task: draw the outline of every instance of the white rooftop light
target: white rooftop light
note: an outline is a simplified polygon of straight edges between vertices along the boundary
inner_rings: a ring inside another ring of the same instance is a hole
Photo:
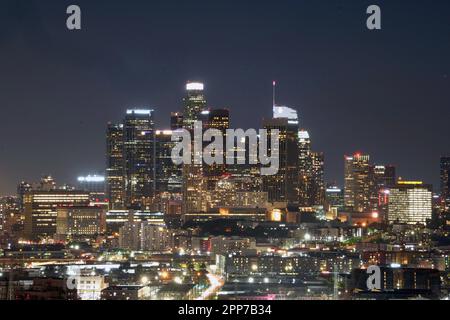
[[[127,109],[127,114],[131,114],[144,115],[150,115],[153,110],[147,109],[129,109],[128,111]]]
[[[105,177],[103,176],[99,176],[95,175],[93,176],[90,175],[83,177],[84,176],[78,177],[78,181],[81,182],[103,182],[105,181]]]
[[[204,84],[199,82],[191,82],[193,83],[188,83],[186,86],[186,90],[191,91],[203,91],[204,89]]]

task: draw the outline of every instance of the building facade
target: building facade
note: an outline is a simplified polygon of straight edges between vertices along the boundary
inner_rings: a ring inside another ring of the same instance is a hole
[[[148,109],[135,109],[131,110],[127,110],[127,114],[125,118],[123,127],[124,133],[124,145],[123,149],[124,159],[125,195],[125,204],[127,208],[144,209],[146,204],[151,200],[155,190],[155,143],[154,116],[154,110]]]
[[[106,140],[107,154],[106,184],[106,192],[109,203],[110,210],[119,210],[125,208],[125,188],[124,165],[124,159],[123,148],[124,144],[123,137],[123,124],[113,124],[109,123],[107,129],[107,136]]]
[[[441,187],[440,185],[441,193],[441,198],[443,203],[444,211],[448,211],[450,207],[450,157],[442,157],[440,161],[440,179]]]
[[[346,208],[352,211],[359,212],[365,212],[370,211],[370,189],[371,184],[370,179],[370,166],[369,161],[370,159],[369,155],[356,154],[353,156],[345,156],[345,186],[344,195]]]
[[[430,185],[425,185],[421,182],[417,181],[399,181],[397,185],[390,189],[388,209],[388,219],[389,223],[421,224],[425,225],[428,220],[432,218],[432,189]]]
[[[299,178],[298,162],[299,158],[298,153],[298,125],[292,122],[287,118],[276,118],[274,119],[264,120],[263,125],[268,132],[268,136],[270,136],[272,130],[279,130],[279,169],[277,174],[263,177],[263,181],[264,191],[268,193],[269,202],[286,202],[290,204],[298,204],[298,176]]]
[[[61,208],[76,207],[88,207],[90,203],[90,194],[87,192],[59,190],[54,190],[50,191],[32,191],[26,194],[24,199],[25,205],[25,235],[27,239],[34,240],[41,238],[50,237],[54,236],[56,234],[57,210]]]

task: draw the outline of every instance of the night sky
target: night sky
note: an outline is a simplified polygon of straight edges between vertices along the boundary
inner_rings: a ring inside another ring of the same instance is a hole
[[[157,108],[158,127],[167,128],[170,111],[181,110],[184,85],[187,80],[204,80],[209,107],[229,107],[234,128],[260,127],[262,118],[271,116],[272,80],[279,81],[277,102],[298,108],[302,126],[310,131],[314,150],[326,152],[326,181],[343,181],[344,155],[359,151],[369,153],[375,163],[395,164],[403,178],[420,179],[439,186],[439,157],[450,152],[450,0],[399,1],[251,0],[197,0],[193,1],[153,0],[0,0],[0,194],[14,193],[19,180],[36,181],[44,174],[52,174],[58,183],[73,183],[78,175],[104,171],[105,163],[105,130],[107,121],[121,121],[127,108],[145,106]],[[66,30],[66,7],[77,3],[82,9],[82,30],[74,32]],[[366,27],[366,8],[371,4],[381,5],[383,31],[369,31]]]

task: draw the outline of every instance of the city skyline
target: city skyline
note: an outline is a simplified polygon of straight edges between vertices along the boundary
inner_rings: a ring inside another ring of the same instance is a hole
[[[83,171],[71,174],[71,177],[67,180],[60,179],[51,172],[43,172],[39,174],[33,174],[33,178],[29,179],[24,178],[18,179],[16,184],[11,187],[9,185],[10,193],[0,194],[3,196],[12,195],[16,193],[16,189],[18,184],[23,181],[37,181],[41,178],[47,175],[51,175],[59,181],[60,185],[68,184],[72,186],[76,185],[77,180],[80,176],[87,175],[106,175],[107,169],[106,164],[103,168],[87,169]],[[344,171],[346,157],[350,155],[357,155],[365,153],[361,148],[352,152],[342,155],[342,172],[337,174],[337,179],[327,179],[330,175],[329,170],[327,170],[327,160],[325,163],[325,183],[335,183],[343,188],[344,187],[345,169]],[[129,115],[132,110],[148,110],[152,113],[152,118],[158,118],[158,108],[142,105],[137,107],[125,109],[122,116]],[[437,160],[435,166],[436,168],[433,181],[436,180],[434,184],[429,183],[433,188],[434,191],[439,192],[440,184],[439,186],[440,173],[439,162],[440,158],[445,156],[445,152]],[[385,164],[395,166],[400,173],[398,177],[406,179],[414,179],[419,180],[420,173],[416,173],[415,176],[402,176],[400,172],[403,172],[401,166],[396,165],[389,161]],[[156,130],[170,130],[170,115],[165,119],[163,127],[158,122],[153,123]],[[284,107],[282,103],[277,103],[270,109],[276,118],[276,109],[285,108],[300,113],[298,108]],[[376,155],[371,154],[371,164],[376,165],[382,164],[377,159]],[[261,119],[261,124],[258,128],[264,128],[263,123],[264,119],[270,119],[272,115],[269,113],[266,118],[262,117]],[[169,113],[177,113],[184,109],[181,107],[176,110],[169,110]],[[300,122],[299,127],[310,134],[310,129],[301,126],[301,119]],[[207,85],[204,85],[205,94],[208,96]],[[62,176],[68,177],[70,173],[66,172]],[[233,115],[230,111],[230,120],[233,119]],[[315,145],[314,136],[313,138],[313,145]],[[108,121],[108,124],[112,124],[112,121]],[[208,103],[206,107],[211,108]],[[245,127],[244,129],[250,129],[250,127]],[[187,81],[184,85],[185,85],[191,81]],[[275,86],[275,81],[273,81],[273,86]],[[273,103],[277,100],[273,99]],[[182,98],[179,99],[182,103]],[[425,180],[427,183],[430,181]],[[105,149],[105,155],[107,150]],[[284,117],[285,115],[280,116]]]
[[[193,5],[173,7],[171,2],[149,4],[137,2],[130,6],[121,1],[112,3],[79,1],[85,16],[85,28],[77,34],[68,33],[58,14],[65,11],[65,0],[53,5],[34,1],[2,2],[0,45],[4,57],[0,66],[9,77],[0,79],[0,102],[3,119],[21,118],[21,128],[17,128],[14,121],[6,121],[0,128],[2,157],[0,161],[0,195],[13,194],[20,180],[35,181],[45,174],[51,174],[60,182],[74,183],[77,176],[94,172],[101,173],[105,167],[104,124],[120,117],[126,109],[144,105],[156,109],[156,122],[161,129],[168,127],[170,111],[182,111],[183,84],[189,79],[205,82],[210,107],[230,109],[232,127],[262,128],[262,118],[270,116],[272,96],[271,84],[274,79],[278,81],[277,97],[280,104],[297,107],[301,127],[308,129],[313,141],[313,148],[325,152],[327,181],[336,181],[343,186],[344,155],[360,151],[371,155],[374,163],[394,164],[405,179],[419,179],[432,184],[437,191],[439,184],[439,157],[448,155],[446,121],[449,114],[449,66],[446,57],[450,52],[445,12],[450,9],[449,2],[438,1],[431,7],[424,1],[409,1],[406,14],[401,3],[379,2],[385,12],[383,30],[372,34],[364,26],[366,1],[357,4],[323,1],[315,5],[305,2],[259,3],[257,7],[248,2],[237,4],[232,2],[212,4],[200,1]],[[199,18],[198,8],[206,9],[209,15]],[[140,30],[135,40],[125,35]],[[97,44],[96,37],[102,37],[102,44]],[[26,157],[33,153],[32,161]]]
[[[450,1],[442,0],[377,1],[311,0],[202,0],[183,2],[176,0],[46,0],[3,0],[0,4],[0,208],[0,301],[100,301],[140,301],[157,308],[161,301],[172,301],[162,309],[167,314],[198,317],[278,315],[291,300],[295,308],[308,301],[450,300],[450,99]]]

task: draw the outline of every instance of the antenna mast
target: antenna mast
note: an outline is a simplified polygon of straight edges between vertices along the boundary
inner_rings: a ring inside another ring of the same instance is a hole
[[[273,107],[277,106],[276,105],[276,83],[277,85],[276,81],[273,81]]]

